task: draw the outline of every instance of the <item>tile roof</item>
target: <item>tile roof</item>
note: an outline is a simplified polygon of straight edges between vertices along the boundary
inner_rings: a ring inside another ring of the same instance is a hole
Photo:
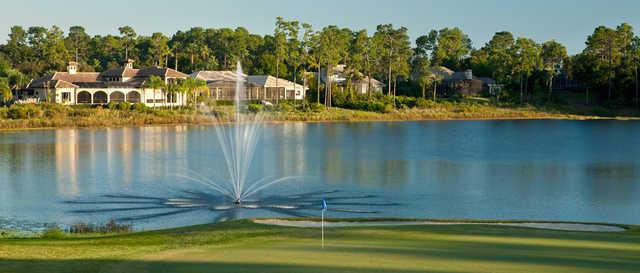
[[[227,81],[235,81],[237,80],[237,76],[236,72],[230,71],[199,71],[191,74],[190,76],[199,79],[207,81],[205,82]],[[247,75],[242,73],[242,77],[246,79]]]
[[[50,85],[47,87],[53,88],[52,82],[63,81],[67,83],[92,82],[98,82],[99,77],[99,73],[93,72],[78,72],[73,74],[66,72],[57,72],[35,79],[29,85],[30,88],[44,88],[46,84]]]
[[[78,72],[74,73],[64,72],[57,72],[35,79],[29,84],[28,88],[46,88],[67,87],[71,88],[76,87],[97,88],[120,87],[139,87],[143,86],[145,81],[151,76],[157,76],[163,78],[187,78],[188,75],[170,68],[149,67],[141,69],[125,68],[110,69],[101,73],[95,72]],[[124,82],[114,81],[106,81],[108,77],[130,78]]]
[[[249,83],[263,87],[276,87],[276,83],[278,87],[286,87],[290,88],[295,86],[296,87],[302,87],[302,85],[294,83],[285,79],[279,78],[274,77],[270,75],[250,75],[246,78]]]
[[[124,77],[131,78],[137,76],[139,72],[139,69],[125,68],[117,68],[115,69],[111,69],[101,73],[100,76],[103,77]]]

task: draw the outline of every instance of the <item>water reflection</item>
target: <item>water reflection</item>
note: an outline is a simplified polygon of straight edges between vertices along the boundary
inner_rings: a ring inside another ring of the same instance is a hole
[[[233,200],[225,196],[203,192],[184,191],[179,195],[171,197],[159,197],[136,195],[127,195],[123,194],[99,196],[90,200],[73,200],[64,202],[73,208],[69,212],[75,214],[83,215],[90,214],[113,214],[118,215],[115,220],[125,222],[154,219],[183,214],[204,210],[213,212],[215,216],[214,222],[241,218],[242,212],[249,210],[258,211],[259,214],[269,213],[292,217],[306,217],[315,216],[322,199],[326,200],[331,206],[328,210],[334,217],[341,216],[352,216],[364,214],[375,214],[379,211],[371,209],[398,206],[398,203],[381,203],[375,201],[376,195],[346,195],[337,191],[321,191],[309,192],[287,195],[267,195],[253,200],[249,199],[241,204],[233,204]]]
[[[506,121],[462,122],[337,123],[319,124],[292,123],[267,125],[257,152],[251,174],[253,179],[268,176],[303,175],[311,177],[302,183],[280,185],[269,190],[266,196],[283,196],[336,189],[356,195],[377,195],[375,203],[398,204],[395,208],[368,208],[383,216],[470,218],[503,218],[568,220],[640,223],[640,203],[636,201],[640,193],[640,122]],[[152,127],[75,130],[71,129],[0,133],[0,218],[20,219],[37,222],[71,222],[78,221],[101,222],[110,218],[127,217],[122,211],[102,211],[98,213],[69,213],[69,211],[93,208],[69,208],[68,200],[101,201],[105,195],[147,196],[167,199],[184,197],[186,192],[208,192],[205,187],[177,177],[191,170],[208,177],[225,179],[226,168],[211,126],[157,126]],[[216,219],[209,210],[189,212],[156,218],[140,218],[135,224],[144,228],[167,227],[208,222]],[[234,211],[233,217],[281,215],[278,211]]]

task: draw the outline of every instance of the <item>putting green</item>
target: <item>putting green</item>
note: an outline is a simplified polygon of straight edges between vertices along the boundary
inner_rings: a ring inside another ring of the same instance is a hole
[[[637,272],[640,266],[640,228],[632,227],[628,231],[609,233],[557,231],[505,226],[477,225],[436,225],[327,228],[325,235],[327,239],[325,249],[320,249],[319,230],[315,228],[301,228],[261,225],[245,220],[224,223],[150,232],[111,236],[94,236],[74,237],[57,240],[31,239],[0,239],[0,272],[304,272],[447,272],[451,273],[474,272]]]

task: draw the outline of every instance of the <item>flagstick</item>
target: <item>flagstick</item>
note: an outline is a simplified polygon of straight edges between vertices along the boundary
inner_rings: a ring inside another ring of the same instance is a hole
[[[321,228],[322,232],[321,230],[322,236],[322,248],[324,248],[324,210],[323,208],[321,215],[322,215],[321,220]]]

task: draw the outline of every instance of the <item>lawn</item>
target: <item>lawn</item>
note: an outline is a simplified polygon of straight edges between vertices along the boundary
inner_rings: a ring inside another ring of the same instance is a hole
[[[471,272],[637,272],[640,266],[640,229],[636,228],[620,233],[567,232],[510,227],[484,226],[415,226],[332,228],[326,231],[326,248],[320,249],[319,229],[279,227],[255,224],[247,220],[166,230],[106,236],[94,235],[74,236],[62,239],[0,239],[0,272],[214,272],[442,272],[456,273]]]

